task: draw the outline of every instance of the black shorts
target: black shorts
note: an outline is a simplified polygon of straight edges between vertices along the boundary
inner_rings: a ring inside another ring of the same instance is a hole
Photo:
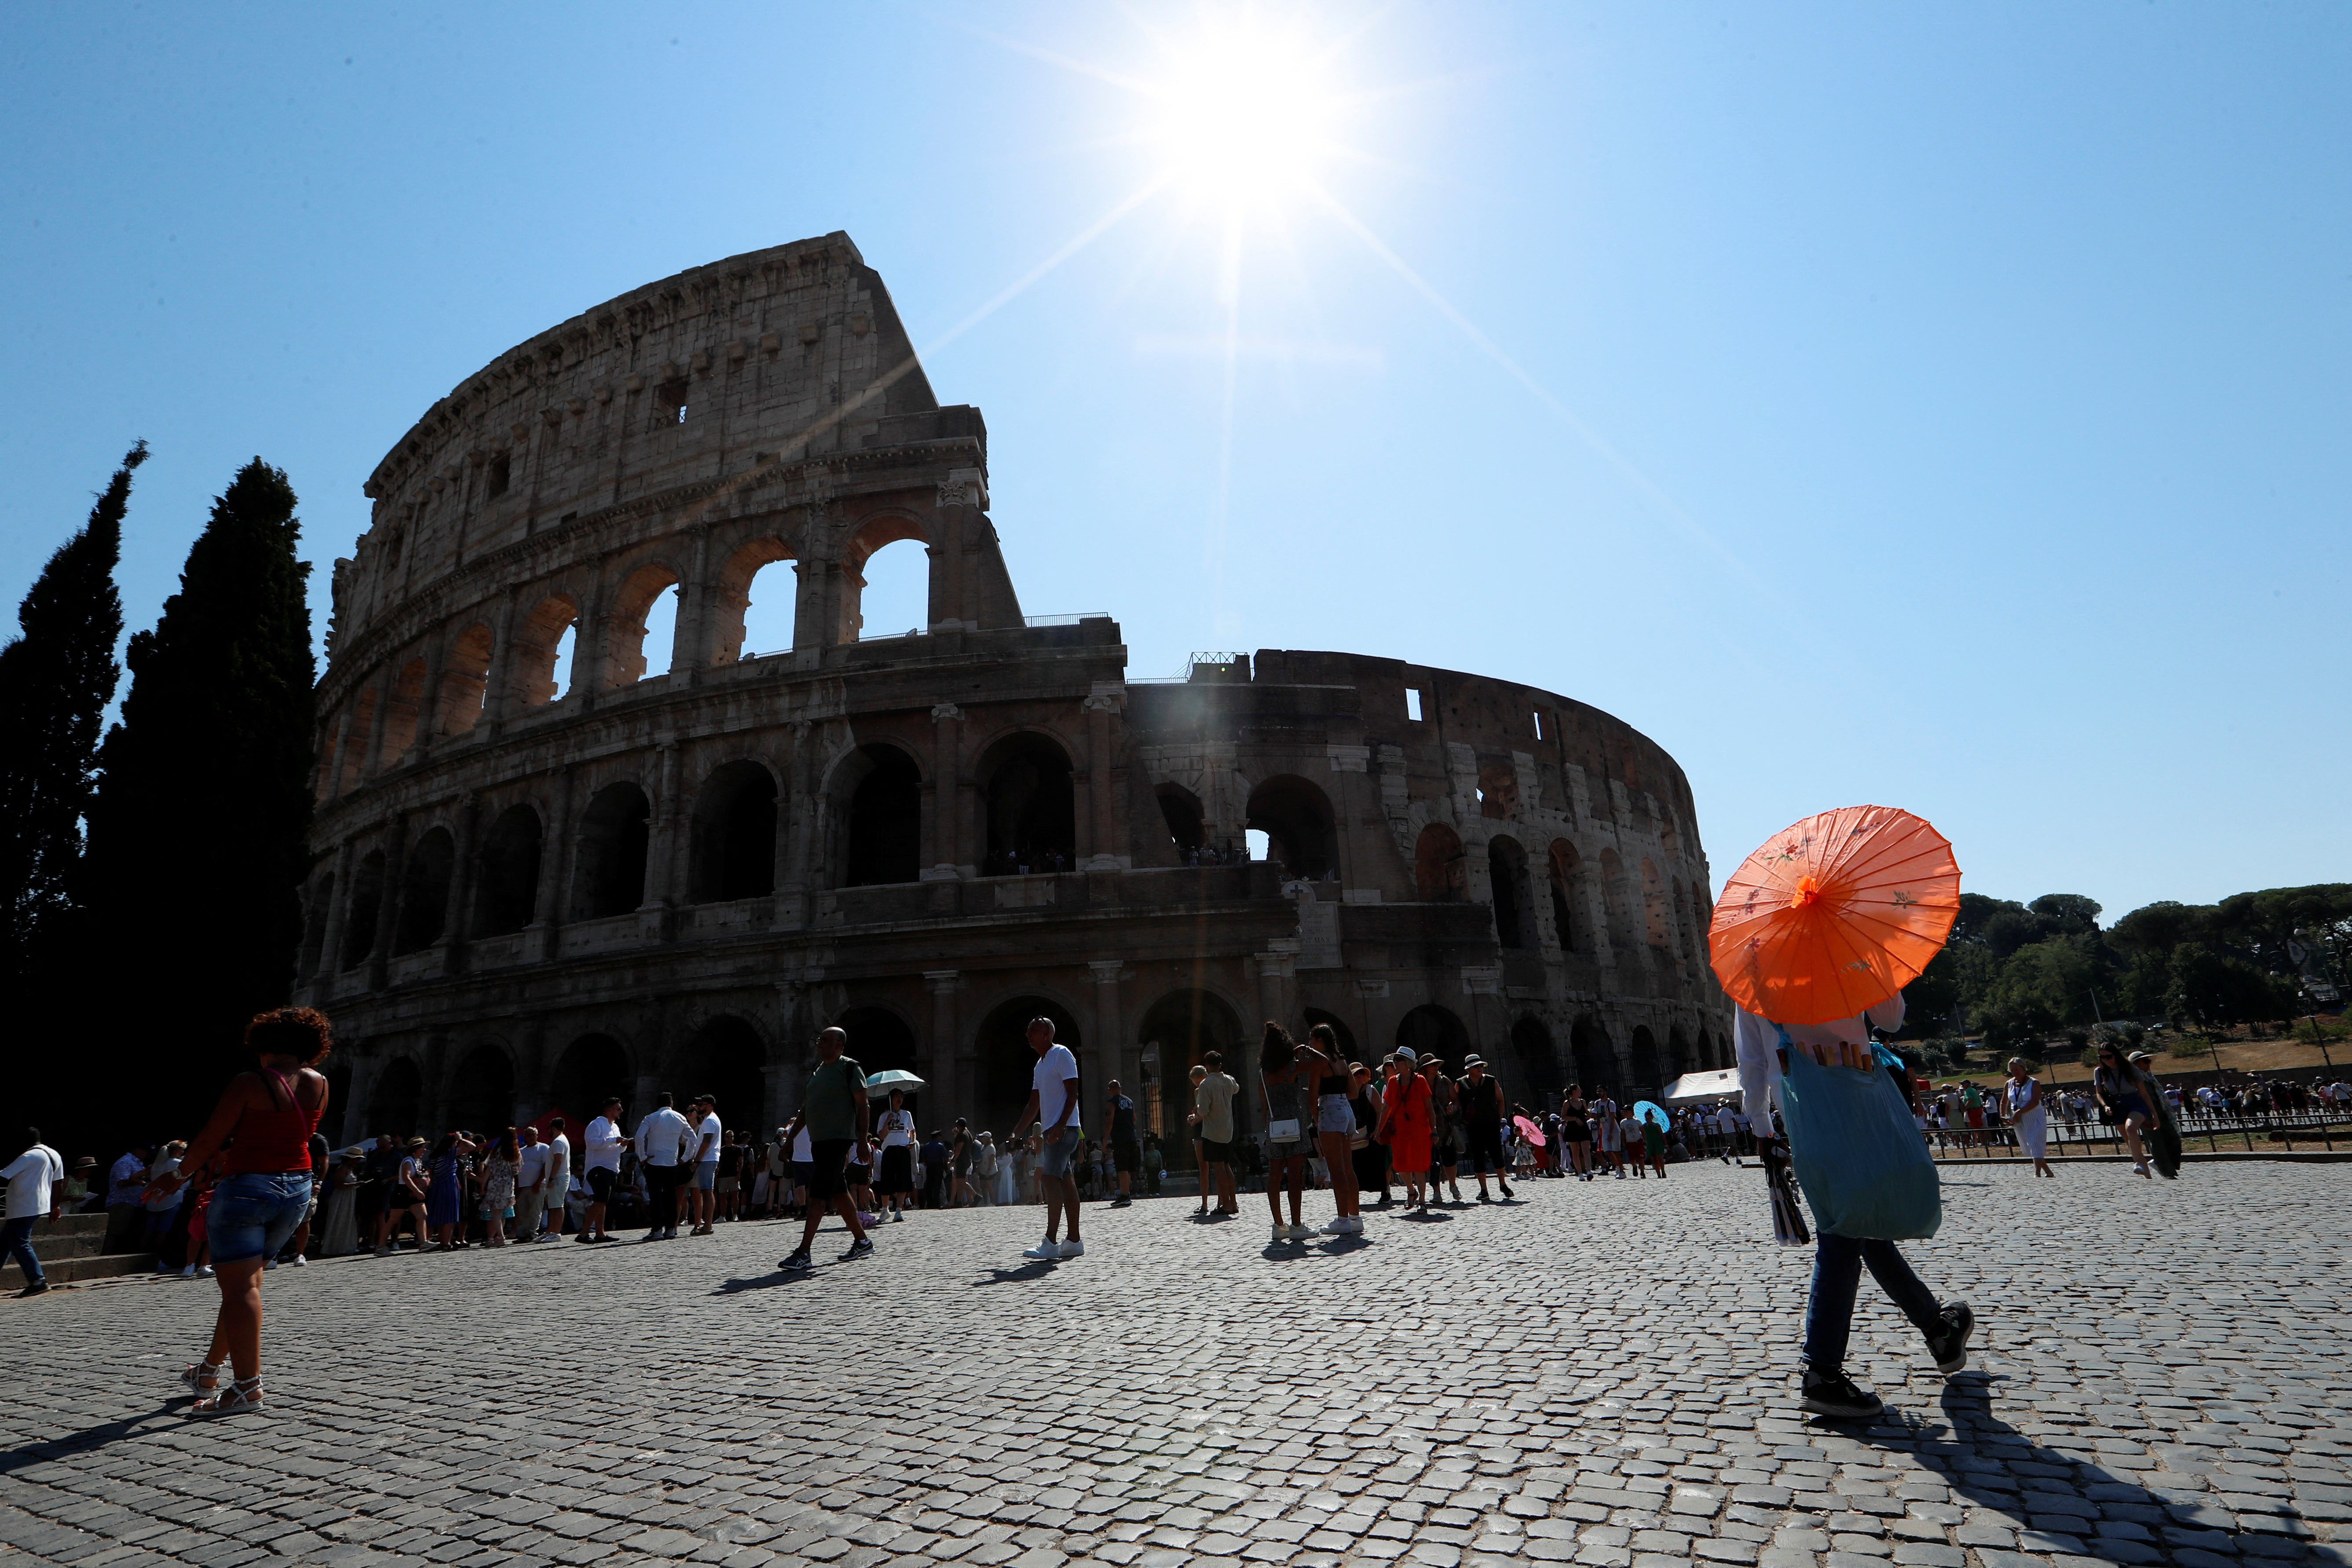
[[[1199,1141],[1202,1163],[1222,1163],[1231,1165],[1234,1162],[1234,1144],[1230,1142],[1221,1142],[1203,1138]]]
[[[1474,1173],[1482,1174],[1493,1172],[1499,1173],[1507,1170],[1502,1152],[1500,1135],[1498,1131],[1483,1138],[1474,1131],[1468,1137],[1468,1162]]]
[[[807,1189],[811,1200],[825,1199],[845,1194],[847,1190],[845,1164],[854,1140],[812,1140],[813,1158],[808,1169]]]
[[[597,1204],[605,1204],[609,1202],[616,1173],[611,1169],[599,1166],[588,1168],[584,1173],[591,1194],[591,1201]]]
[[[1113,1142],[1112,1151],[1116,1172],[1132,1174],[1139,1173],[1141,1166],[1141,1149],[1139,1143],[1130,1141]]]

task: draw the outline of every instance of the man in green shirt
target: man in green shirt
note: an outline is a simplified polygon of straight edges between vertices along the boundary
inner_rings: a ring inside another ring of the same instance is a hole
[[[785,1272],[805,1272],[812,1267],[811,1248],[828,1206],[841,1215],[855,1240],[840,1261],[854,1261],[872,1255],[875,1247],[864,1230],[845,1178],[845,1165],[853,1152],[862,1165],[871,1158],[867,1142],[870,1127],[864,1068],[845,1053],[846,1031],[835,1026],[823,1030],[817,1040],[821,1062],[810,1077],[801,1110],[787,1136],[805,1128],[810,1140],[812,1158],[803,1237],[799,1248],[778,1265]]]

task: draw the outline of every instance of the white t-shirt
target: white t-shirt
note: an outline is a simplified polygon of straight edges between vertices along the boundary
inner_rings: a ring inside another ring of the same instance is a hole
[[[517,1183],[519,1187],[528,1188],[540,1182],[545,1173],[549,1150],[542,1144],[532,1144],[524,1147],[519,1152]]]
[[[720,1120],[714,1111],[707,1113],[695,1129],[698,1144],[696,1157],[698,1163],[716,1163],[724,1142],[723,1131]]]
[[[793,1139],[792,1159],[798,1163],[814,1163],[812,1137],[804,1124]]]
[[[913,1121],[911,1112],[901,1110],[896,1111],[885,1110],[880,1119],[883,1148],[912,1145]]]
[[[0,1177],[7,1180],[5,1218],[11,1220],[32,1217],[45,1217],[50,1213],[52,1184],[63,1182],[65,1173],[61,1154],[47,1145],[36,1142],[0,1172]]]
[[[621,1152],[628,1143],[613,1119],[601,1115],[592,1121],[587,1129],[585,1169],[618,1172]]]
[[[562,1194],[568,1190],[571,1179],[571,1150],[566,1135],[558,1132],[544,1144],[548,1156],[545,1169],[551,1193]]]
[[[1056,1042],[1038,1060],[1033,1071],[1033,1084],[1038,1095],[1040,1121],[1048,1131],[1055,1127],[1068,1100],[1067,1082],[1079,1077],[1074,1054],[1066,1047]],[[1080,1122],[1076,1108],[1072,1108],[1067,1126],[1075,1130]]]
[[[167,1194],[143,1199],[143,1205],[147,1212],[158,1214],[170,1214],[175,1210],[183,1199],[185,1190],[184,1186],[174,1188]],[[178,1171],[184,1163],[180,1158],[168,1156],[157,1162],[152,1172],[150,1181],[158,1181]]]

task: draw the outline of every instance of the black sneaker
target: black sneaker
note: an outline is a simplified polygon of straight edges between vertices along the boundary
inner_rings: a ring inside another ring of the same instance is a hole
[[[1939,1328],[1926,1334],[1928,1350],[1937,1371],[1948,1378],[1964,1369],[1968,1360],[1967,1346],[1974,1330],[1973,1310],[1964,1302],[1956,1302],[1941,1308]]]
[[[1517,1195],[1515,1192],[1506,1184],[1498,1184],[1502,1198],[1506,1200],[1516,1200]]]
[[[859,1237],[839,1260],[845,1263],[870,1257],[876,1250],[870,1237]]]
[[[32,1282],[15,1295],[16,1299],[21,1300],[49,1292],[51,1286],[44,1279]]]
[[[1801,1383],[1801,1409],[1808,1413],[1839,1418],[1866,1418],[1883,1413],[1884,1404],[1876,1395],[1854,1384],[1843,1371],[1823,1375],[1807,1370]]]
[[[802,1247],[779,1262],[779,1270],[790,1273],[807,1272],[813,1268],[811,1255],[806,1247]]]

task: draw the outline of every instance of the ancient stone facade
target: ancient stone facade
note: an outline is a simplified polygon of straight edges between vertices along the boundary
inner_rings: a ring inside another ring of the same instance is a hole
[[[613,300],[504,354],[432,408],[369,479],[373,524],[336,575],[299,994],[338,1021],[344,1132],[503,1124],[560,1108],[583,1117],[604,1092],[715,1091],[731,1124],[772,1129],[795,1102],[818,1026],[842,1021],[868,1069],[905,1066],[926,1078],[925,1123],[964,1113],[1003,1131],[1027,1092],[1026,1018],[1053,1016],[1080,1057],[1090,1112],[1115,1075],[1181,1146],[1188,1065],[1211,1047],[1249,1061],[1259,1019],[1332,1023],[1363,1059],[1404,1040],[1455,1059],[1475,1047],[1529,1104],[1573,1081],[1638,1089],[1728,1058],[1725,1004],[1703,960],[1709,887],[1689,789],[1671,757],[1622,722],[1559,694],[1371,656],[1275,650],[1196,661],[1181,681],[1130,681],[1118,625],[1106,616],[1024,620],[989,513],[985,427],[975,408],[938,405],[879,278],[839,233],[699,268]],[[900,637],[861,637],[862,569],[879,548],[914,540],[928,558],[929,625]],[[789,590],[794,612],[788,650],[745,648],[746,606]],[[647,609],[677,590],[668,672],[647,677]]]

